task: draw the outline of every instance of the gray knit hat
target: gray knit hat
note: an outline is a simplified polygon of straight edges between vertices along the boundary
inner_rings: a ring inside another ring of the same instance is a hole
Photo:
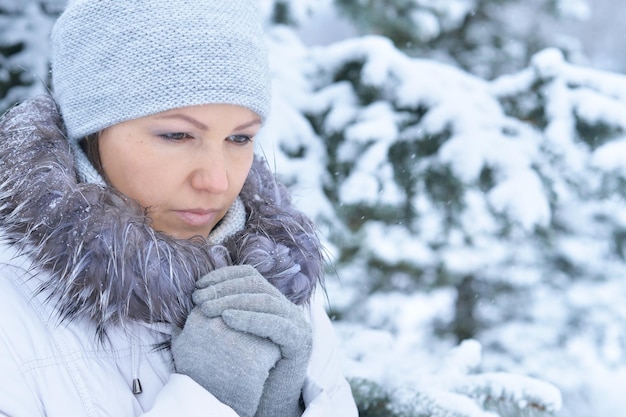
[[[185,106],[214,103],[234,104],[249,108],[265,120],[270,106],[270,78],[262,29],[262,21],[256,0],[70,0],[66,9],[56,22],[52,32],[52,87],[67,129],[68,137],[76,153],[79,173],[84,181],[101,182],[100,178],[77,145],[78,140],[117,123]]]

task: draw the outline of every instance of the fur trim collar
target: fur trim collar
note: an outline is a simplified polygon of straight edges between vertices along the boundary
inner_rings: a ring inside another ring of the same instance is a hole
[[[322,272],[322,250],[311,221],[292,206],[285,188],[278,183],[263,161],[256,159],[240,196],[248,216],[244,228],[217,246],[204,239],[176,240],[153,230],[140,206],[112,188],[77,181],[72,154],[63,132],[63,124],[55,103],[51,97],[39,97],[14,107],[0,119],[0,233],[24,255],[30,258],[36,270],[46,269],[41,288],[56,305],[62,320],[86,316],[93,320],[102,334],[109,326],[133,320],[171,323],[181,327],[191,306],[190,295],[197,279],[213,269],[234,264],[251,264],[294,303],[306,304]]]

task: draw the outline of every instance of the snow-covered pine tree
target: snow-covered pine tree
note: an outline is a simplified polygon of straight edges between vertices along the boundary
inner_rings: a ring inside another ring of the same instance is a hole
[[[390,410],[399,404],[393,394],[400,386],[419,387],[422,375],[437,380],[428,364],[460,341],[473,337],[485,345],[484,371],[511,371],[545,379],[564,389],[567,415],[581,417],[612,404],[614,410],[624,400],[612,391],[612,382],[625,375],[625,333],[621,326],[626,316],[618,295],[624,294],[624,171],[623,135],[625,115],[624,77],[570,65],[556,49],[537,54],[528,69],[488,82],[434,61],[408,58],[383,37],[362,37],[307,51],[287,29],[272,32],[277,92],[274,114],[280,114],[280,121],[271,121],[269,134],[278,143],[267,151],[285,180],[296,185],[297,200],[316,220],[327,238],[341,286],[329,280],[334,312],[352,364],[350,370],[358,394],[373,395],[365,408]],[[482,386],[473,392],[489,396]]]
[[[49,53],[49,34],[52,23],[64,5],[66,0],[0,0],[0,113],[17,101],[24,99],[45,91],[48,83]]]
[[[526,359],[519,362],[529,373],[546,375],[560,367],[563,371],[558,379],[567,397],[564,415],[589,415],[620,416],[626,401],[614,386],[626,377],[626,332],[622,325],[626,317],[626,311],[621,304],[626,288],[623,277],[626,273],[624,248],[626,177],[626,76],[570,65],[557,50],[546,50],[535,56],[530,67],[516,74],[501,77],[490,86],[508,114],[529,123],[541,132],[541,158],[534,164],[550,200],[551,220],[548,227],[539,228],[534,235],[537,264],[543,271],[537,275],[543,283],[534,289],[531,301],[515,319],[484,333],[481,339],[489,351],[502,350],[509,352],[509,359],[523,355]],[[571,363],[578,363],[577,368],[586,370],[575,378],[571,373]],[[523,346],[513,341],[521,337],[528,337],[529,343]],[[542,335],[532,339],[531,334]]]
[[[491,141],[506,140],[502,146],[518,149],[496,123],[490,128],[492,115],[512,129],[521,123],[508,119],[484,82],[446,65],[409,59],[384,39],[374,37],[350,40],[325,48],[309,50],[302,45],[291,30],[278,27],[270,32],[275,94],[273,115],[259,144],[286,182],[293,185],[297,203],[316,220],[324,234],[342,285],[329,278],[328,287],[335,317],[344,319],[336,323],[349,356],[348,372],[363,416],[424,416],[429,415],[488,416],[488,410],[502,410],[501,416],[548,415],[558,408],[561,398],[551,385],[512,374],[502,378],[503,383],[491,384],[491,375],[480,372],[479,359],[452,372],[443,372],[444,354],[470,333],[456,339],[450,317],[454,315],[455,289],[465,275],[449,269],[439,256],[449,252],[460,258],[462,250],[474,251],[488,266],[490,255],[479,248],[464,247],[460,236],[472,237],[458,223],[472,223],[467,213],[463,214],[466,184],[448,168],[440,170],[435,160],[440,146],[452,137],[456,117],[470,140],[473,133],[497,135]],[[478,258],[470,266],[477,280],[493,291],[479,273]],[[470,232],[489,236],[493,228],[481,232],[482,224],[473,224]],[[454,194],[446,190],[449,183],[459,184],[455,202],[449,203]],[[464,117],[463,104],[478,107]],[[476,206],[482,190],[471,191]],[[459,258],[457,268],[465,267]],[[531,397],[530,392],[544,393]],[[448,247],[450,237],[455,243]]]
[[[396,47],[411,55],[430,58],[454,64],[472,73],[488,78],[518,70],[526,66],[531,56],[540,50],[552,45],[578,55],[578,41],[571,37],[555,34],[555,23],[588,18],[590,11],[589,0],[441,0],[437,1],[423,0],[334,0],[340,11],[353,21],[363,34],[377,34],[385,36],[392,40]]]

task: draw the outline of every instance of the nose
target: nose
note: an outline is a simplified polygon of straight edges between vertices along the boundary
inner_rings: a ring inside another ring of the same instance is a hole
[[[227,191],[229,183],[227,169],[227,161],[224,154],[219,149],[212,148],[197,153],[195,159],[190,178],[191,186],[196,190],[209,192],[215,194],[220,194]]]

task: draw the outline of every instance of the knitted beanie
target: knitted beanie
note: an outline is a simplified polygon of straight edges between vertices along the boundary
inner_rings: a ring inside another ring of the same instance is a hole
[[[258,0],[70,0],[66,9],[56,22],[52,32],[52,89],[67,129],[67,135],[75,153],[79,175],[83,181],[102,183],[101,179],[78,145],[79,140],[114,124],[185,106],[215,103],[233,104],[248,108],[265,120],[270,106],[270,77],[263,38],[261,14],[257,6]]]

